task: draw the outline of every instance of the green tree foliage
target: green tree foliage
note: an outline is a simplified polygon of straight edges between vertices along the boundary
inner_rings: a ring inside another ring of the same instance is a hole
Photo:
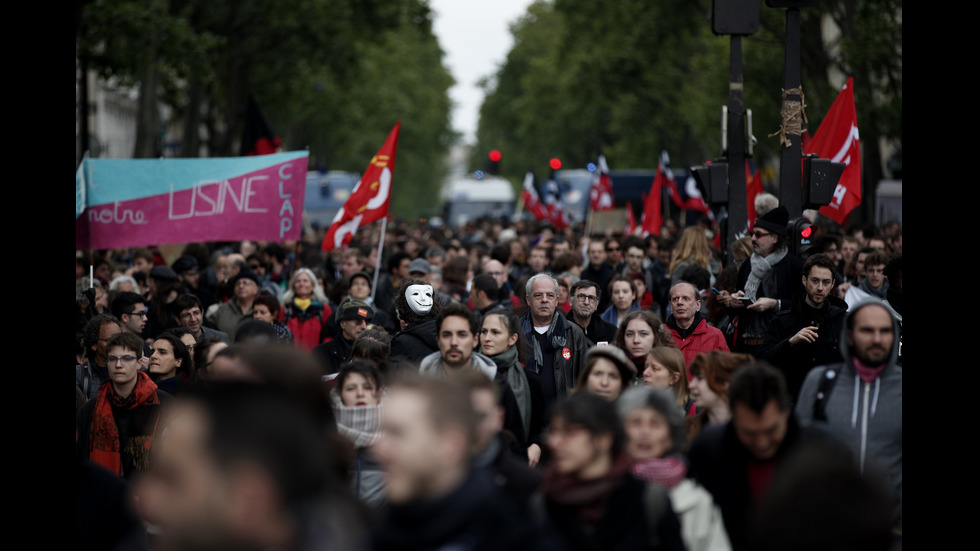
[[[549,157],[560,156],[566,167],[581,167],[604,152],[613,169],[656,167],[660,151],[667,149],[675,166],[699,163],[719,155],[721,108],[728,100],[730,38],[711,34],[710,0],[623,0],[601,3],[584,0],[539,0],[511,28],[515,44],[500,69],[483,82],[486,93],[477,134],[477,164],[491,148],[503,152],[502,174],[517,183],[529,168],[544,177]],[[837,95],[839,83],[830,81],[835,72],[855,75],[863,144],[867,128],[875,135],[901,141],[901,1],[876,2],[856,0],[831,0],[802,10],[802,72],[811,126],[820,120]],[[761,31],[742,40],[745,107],[752,110],[756,160],[778,159],[778,139],[766,137],[779,128],[784,60],[785,10],[760,6]],[[843,34],[830,44],[822,37],[822,21],[828,16],[840,26]]]
[[[443,170],[443,153],[451,138],[449,88],[453,85],[431,27],[431,14],[426,0],[296,0],[286,3],[251,0],[209,2],[202,0],[95,0],[83,8],[78,28],[77,55],[103,76],[125,84],[139,86],[142,96],[139,135],[161,137],[165,127],[182,127],[181,156],[237,156],[248,95],[253,96],[286,149],[310,148],[311,166],[362,172],[397,120],[402,120],[392,208],[408,215],[430,206]],[[172,120],[162,122],[151,113],[162,103],[170,108]],[[136,149],[136,156],[160,155],[159,143],[154,147]]]

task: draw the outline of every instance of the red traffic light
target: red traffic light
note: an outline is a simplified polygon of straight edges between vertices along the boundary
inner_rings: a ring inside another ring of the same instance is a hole
[[[812,226],[808,226],[803,229],[800,231],[802,237],[807,239],[811,237],[812,231]]]
[[[552,158],[549,162],[549,166],[554,170],[558,170],[561,168],[562,164],[559,158]]]
[[[490,161],[494,162],[498,162],[501,160],[502,156],[499,150],[494,149],[489,152],[488,156]]]

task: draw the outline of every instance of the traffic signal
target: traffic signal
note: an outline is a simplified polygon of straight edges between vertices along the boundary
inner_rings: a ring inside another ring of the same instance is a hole
[[[727,162],[723,161],[715,161],[703,165],[691,167],[691,170],[705,201],[710,204],[727,204],[729,199],[728,194],[728,171]]]
[[[790,252],[798,257],[802,257],[810,247],[812,243],[811,237],[812,233],[812,224],[807,218],[801,217],[790,221],[788,227],[788,245]]]
[[[557,170],[561,169],[562,163],[560,159],[558,158],[553,158],[549,160],[549,165],[552,170]]]
[[[489,152],[488,157],[489,161],[486,172],[491,175],[499,175],[499,167],[502,156],[501,151],[494,149]]]
[[[845,167],[845,163],[835,162],[828,159],[822,159],[815,156],[808,156],[803,159],[802,187],[803,195],[803,209],[815,209],[830,204],[835,190]]]

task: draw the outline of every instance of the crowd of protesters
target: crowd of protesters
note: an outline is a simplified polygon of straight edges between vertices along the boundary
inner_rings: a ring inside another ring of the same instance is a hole
[[[583,228],[481,220],[455,229],[436,223],[392,224],[380,249],[378,227],[361,227],[348,247],[321,252],[322,231],[308,228],[303,242],[194,243],[175,251],[150,248],[77,253],[76,257],[76,349],[77,549],[86,549],[807,549],[900,549],[902,522],[902,227],[817,223],[808,249],[798,250],[787,237],[787,209],[760,206],[760,217],[726,253],[713,246],[716,229],[707,219],[683,228],[669,218],[657,237],[583,232]]]

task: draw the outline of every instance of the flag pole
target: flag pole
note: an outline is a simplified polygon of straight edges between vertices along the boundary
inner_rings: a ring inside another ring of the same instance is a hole
[[[378,259],[376,263],[372,284],[371,299],[371,303],[374,304],[374,301],[379,274],[380,267],[383,256],[383,245],[385,240],[387,220],[387,214],[382,219],[382,227],[378,247]]]

